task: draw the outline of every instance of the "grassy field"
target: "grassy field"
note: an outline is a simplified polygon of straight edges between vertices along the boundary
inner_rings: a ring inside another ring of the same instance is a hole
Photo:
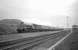
[[[60,44],[54,48],[56,49],[54,50],[78,50],[78,28],[74,28],[76,29],[72,29],[72,31],[71,35]]]

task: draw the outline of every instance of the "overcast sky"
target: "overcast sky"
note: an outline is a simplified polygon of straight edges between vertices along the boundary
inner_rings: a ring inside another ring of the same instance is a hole
[[[23,20],[25,22],[35,23],[40,24],[54,26],[62,26],[67,27],[66,22],[67,18],[66,20],[66,16],[70,16],[68,17],[69,19],[69,24],[71,25],[73,21],[72,18],[73,20],[73,14],[72,16],[73,13],[72,8],[75,1],[76,0],[0,0],[0,19],[7,18],[15,18]]]

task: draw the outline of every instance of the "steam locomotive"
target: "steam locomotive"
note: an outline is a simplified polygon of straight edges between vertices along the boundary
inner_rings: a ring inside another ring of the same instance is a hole
[[[52,29],[51,27],[47,26],[40,25],[34,24],[30,25],[22,24],[24,25],[19,25],[21,26],[17,28],[17,32],[20,33],[33,32],[37,32],[50,31],[57,31],[62,29],[53,29],[55,28]]]

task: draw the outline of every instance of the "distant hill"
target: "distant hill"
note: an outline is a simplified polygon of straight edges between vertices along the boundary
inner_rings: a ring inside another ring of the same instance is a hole
[[[18,32],[16,31],[18,24],[19,26],[22,21],[17,19],[16,19],[2,19],[4,20],[0,20],[0,34],[4,34],[13,33]]]

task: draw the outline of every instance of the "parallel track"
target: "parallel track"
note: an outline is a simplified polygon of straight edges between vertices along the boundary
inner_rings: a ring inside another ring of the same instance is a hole
[[[0,44],[0,50],[27,50],[32,48],[36,46],[44,43],[49,40],[59,38],[57,37],[61,36],[62,33],[62,37],[68,34],[67,33],[66,31],[62,31],[62,32],[52,34],[48,34],[40,36],[27,38],[15,40],[14,41],[2,42]]]

